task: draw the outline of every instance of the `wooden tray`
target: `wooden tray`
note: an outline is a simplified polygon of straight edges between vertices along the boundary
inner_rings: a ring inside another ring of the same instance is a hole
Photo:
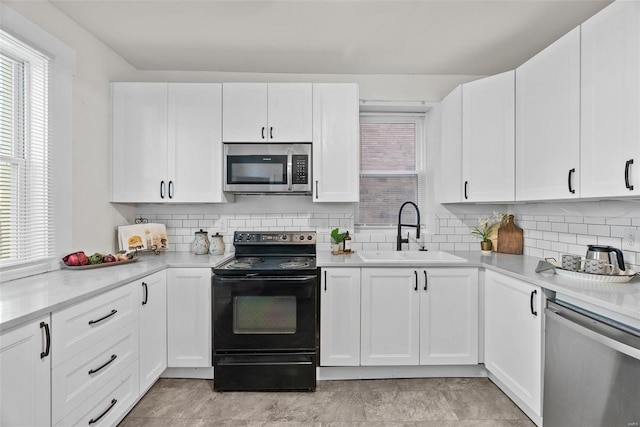
[[[63,263],[62,263],[65,268],[75,270],[80,270],[91,269],[95,268],[108,267],[125,264],[132,263],[139,260],[138,256],[128,260],[110,262],[108,263],[90,264],[78,266],[69,266]]]

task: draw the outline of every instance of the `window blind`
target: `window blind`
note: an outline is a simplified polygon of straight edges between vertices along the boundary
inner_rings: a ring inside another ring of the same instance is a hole
[[[54,254],[55,246],[55,231],[53,222],[54,204],[52,198],[52,184],[51,156],[48,119],[48,100],[49,58],[21,42],[5,32],[0,31],[0,259],[0,272],[12,268],[22,268],[32,265],[49,263]]]
[[[425,186],[423,137],[424,114],[379,114],[361,114],[360,121],[360,201],[358,207],[358,226],[385,226],[397,224],[398,211],[403,202],[412,201],[424,207]],[[402,221],[415,221],[415,211],[408,209]]]

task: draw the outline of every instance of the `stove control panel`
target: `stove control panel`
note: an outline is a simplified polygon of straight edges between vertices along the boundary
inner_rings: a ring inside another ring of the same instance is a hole
[[[312,231],[304,232],[244,232],[236,231],[234,234],[234,245],[241,244],[297,244],[316,245],[316,232]]]

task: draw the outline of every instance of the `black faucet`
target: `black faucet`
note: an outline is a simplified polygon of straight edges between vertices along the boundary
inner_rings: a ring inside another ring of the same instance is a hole
[[[409,243],[409,239],[402,239],[401,234],[401,230],[403,226],[407,227],[412,227],[416,228],[416,239],[419,239],[420,235],[420,212],[418,206],[414,202],[408,201],[402,204],[399,211],[398,219],[397,242],[396,250],[401,252],[402,248],[402,243]],[[408,204],[413,205],[416,211],[417,217],[417,224],[403,224],[401,220],[403,208]]]

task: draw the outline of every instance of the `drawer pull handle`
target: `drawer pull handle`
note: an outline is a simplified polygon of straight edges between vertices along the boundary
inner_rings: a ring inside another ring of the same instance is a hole
[[[117,357],[117,355],[116,354],[112,354],[110,360],[107,361],[107,362],[95,369],[92,369],[88,371],[89,376],[90,375],[98,372],[113,362]]]
[[[630,165],[633,165],[634,161],[635,160],[631,159],[626,161],[625,166],[625,184],[626,188],[632,191],[634,190],[634,186],[630,184],[630,180],[629,175]]]
[[[414,291],[418,291],[418,275],[416,270],[414,270],[415,280],[415,284]]]
[[[102,321],[116,314],[117,312],[117,310],[113,309],[109,314],[99,319],[95,320],[91,320],[87,323],[90,325],[101,322]]]
[[[426,270],[423,270],[424,275],[425,279],[424,291],[428,291],[428,278]]]
[[[146,305],[148,302],[148,287],[146,283],[144,282],[142,282],[142,285],[144,289],[144,299],[142,303],[142,305]]]
[[[97,422],[113,408],[117,402],[117,400],[116,399],[112,399],[110,405],[101,415],[94,419],[91,419],[88,423],[89,425],[93,424]]]
[[[568,175],[568,189],[570,193],[575,194],[575,190],[572,186],[572,176],[575,172],[576,171],[575,168],[573,168],[569,170]]]
[[[41,359],[46,357],[50,354],[50,350],[51,340],[49,326],[46,322],[41,322],[40,324],[40,328],[44,328],[45,329],[46,341],[46,347],[44,352],[41,352],[41,356],[40,354]]]

